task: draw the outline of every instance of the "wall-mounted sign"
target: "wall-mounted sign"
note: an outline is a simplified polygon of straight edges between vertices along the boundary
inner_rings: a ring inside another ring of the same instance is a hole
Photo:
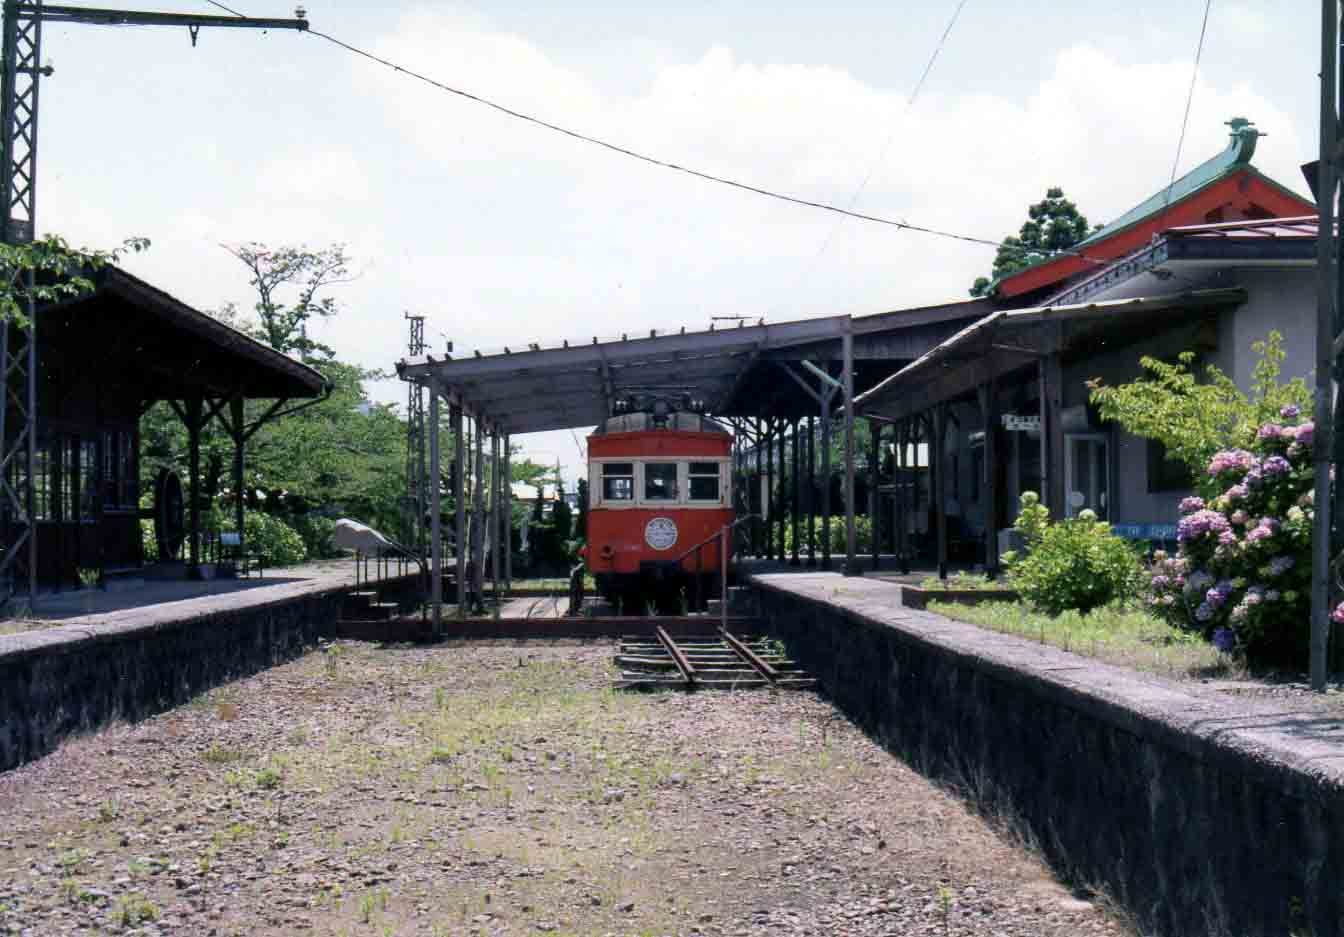
[[[1039,432],[1041,427],[1041,419],[1039,415],[1001,414],[1002,427],[1007,431],[1032,432]]]

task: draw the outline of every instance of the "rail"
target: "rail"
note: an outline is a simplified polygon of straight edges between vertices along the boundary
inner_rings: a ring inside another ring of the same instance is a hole
[[[704,570],[703,560],[705,547],[717,541],[720,545],[719,555],[720,563],[720,592],[721,618],[726,628],[727,612],[728,559],[731,533],[739,525],[761,515],[753,514],[745,514],[690,548],[671,562],[680,567],[693,554],[696,558],[694,582],[693,610],[699,612],[704,606],[702,591]]]
[[[374,582],[369,573],[369,561],[373,560],[377,581],[385,580],[395,567],[397,576],[404,576],[409,565],[414,563],[420,576],[427,580],[429,573],[424,558],[407,546],[384,536],[388,543],[387,547],[372,551],[355,550],[354,554],[356,587]]]

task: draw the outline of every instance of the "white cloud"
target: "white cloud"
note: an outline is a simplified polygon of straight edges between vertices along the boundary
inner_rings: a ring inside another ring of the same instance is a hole
[[[346,242],[366,275],[341,293],[347,312],[322,328],[322,338],[368,366],[390,367],[404,349],[403,309],[428,315],[427,336],[438,346],[443,332],[462,348],[707,324],[710,316],[742,313],[780,319],[845,312],[864,313],[959,297],[992,260],[991,250],[772,201],[640,163],[524,123],[324,46],[299,46],[294,61],[266,62],[267,109],[229,131],[192,129],[145,163],[152,174],[182,163],[207,182],[186,187],[141,185],[133,198],[116,185],[126,159],[109,168],[74,153],[54,170],[60,188],[45,204],[77,241],[106,245],[130,233],[151,235],[156,246],[132,268],[206,309],[229,299],[250,304],[241,268],[216,246],[219,241]],[[539,39],[498,30],[479,17],[423,10],[402,18],[375,46],[376,53],[519,110],[677,162],[811,199],[847,204],[860,180],[874,170],[858,210],[993,239],[1017,229],[1028,203],[1060,184],[1093,221],[1107,221],[1161,187],[1169,177],[1190,74],[1189,61],[1127,61],[1084,41],[1053,52],[1048,73],[1031,94],[957,93],[958,76],[947,73],[906,113],[907,89],[867,84],[843,66],[760,61],[720,42],[693,56],[638,63],[639,80],[618,86],[560,63]],[[1255,162],[1282,182],[1298,187],[1308,131],[1237,73],[1200,79],[1180,167],[1184,171],[1226,145],[1225,119],[1247,115],[1269,134]],[[1258,29],[1253,8],[1220,8],[1219,28],[1249,34]],[[404,390],[390,383],[379,394],[398,401]],[[292,120],[278,140],[276,113]],[[887,139],[892,142],[883,165],[873,166]],[[325,80],[303,84],[321,66]]]

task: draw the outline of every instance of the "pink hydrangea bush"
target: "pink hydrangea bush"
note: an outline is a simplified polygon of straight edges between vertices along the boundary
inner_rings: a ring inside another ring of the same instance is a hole
[[[1150,567],[1146,600],[1151,610],[1172,624],[1202,634],[1224,652],[1243,654],[1254,665],[1298,667],[1306,664],[1309,632],[1310,576],[1310,544],[1313,515],[1313,470],[1311,459],[1314,423],[1301,420],[1299,408],[1289,405],[1280,410],[1280,420],[1260,425],[1250,449],[1230,449],[1216,453],[1207,467],[1207,489],[1218,493],[1208,499],[1192,497],[1182,500],[1176,556],[1158,550]],[[1335,613],[1344,621],[1343,605]]]

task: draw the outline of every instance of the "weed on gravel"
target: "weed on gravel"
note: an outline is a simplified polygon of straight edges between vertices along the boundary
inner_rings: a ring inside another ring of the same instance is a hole
[[[1127,932],[1095,902],[1077,899],[1052,880],[1039,861],[878,748],[823,701],[810,694],[761,692],[642,695],[613,691],[609,647],[461,645],[428,649],[387,649],[346,642],[226,687],[159,717],[68,743],[50,757],[0,777],[0,934],[256,935],[666,935],[1119,935]]]

